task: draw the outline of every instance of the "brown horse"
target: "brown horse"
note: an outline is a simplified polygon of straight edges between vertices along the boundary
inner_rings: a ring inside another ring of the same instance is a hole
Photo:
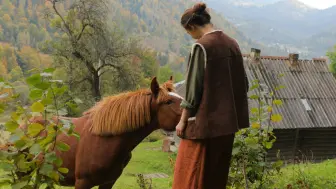
[[[85,189],[97,186],[101,189],[110,189],[121,175],[124,168],[129,162],[131,158],[131,151],[147,136],[155,130],[160,129],[168,131],[173,131],[178,123],[181,115],[180,103],[182,98],[173,92],[172,78],[161,87],[159,85],[155,77],[151,83],[150,90],[146,89],[121,94],[105,98],[78,118],[66,118],[71,120],[75,127],[75,131],[80,134],[80,140],[62,134],[58,136],[57,141],[61,141],[68,144],[71,148],[66,152],[56,151],[57,155],[62,158],[63,162],[62,167],[68,168],[69,172],[63,176],[66,178],[60,182],[61,186],[75,186],[76,189]],[[43,120],[35,119],[35,122],[43,122]]]

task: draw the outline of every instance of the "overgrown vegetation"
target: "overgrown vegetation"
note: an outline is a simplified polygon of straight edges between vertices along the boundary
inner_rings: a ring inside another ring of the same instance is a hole
[[[36,73],[26,79],[27,84],[29,84],[29,96],[32,103],[30,106],[23,106],[21,102],[16,98],[19,96],[14,94],[10,95],[2,95],[0,107],[0,113],[6,113],[11,115],[5,124],[5,131],[9,132],[10,136],[6,145],[2,147],[0,154],[0,168],[3,172],[0,178],[0,186],[9,185],[16,189],[27,188],[35,188],[45,187],[54,188],[54,184],[56,184],[63,178],[62,173],[68,173],[67,169],[62,167],[62,159],[56,156],[56,150],[63,151],[67,151],[70,147],[66,144],[62,142],[56,142],[56,137],[61,133],[79,138],[78,134],[74,132],[71,122],[65,120],[53,119],[53,116],[63,116],[68,114],[68,110],[76,111],[78,99],[69,98],[66,92],[68,88],[60,81],[51,80],[54,69],[46,69],[41,73]],[[1,89],[11,89],[12,87],[1,79],[0,84]],[[31,121],[37,117],[42,118],[42,122]],[[69,100],[63,101],[66,96]]]
[[[269,188],[274,182],[271,177],[278,174],[283,163],[280,159],[276,162],[267,162],[267,151],[272,148],[273,144],[276,140],[272,127],[272,122],[276,123],[282,121],[282,116],[275,112],[275,106],[282,106],[282,101],[276,98],[275,94],[279,90],[283,88],[283,86],[277,86],[274,90],[267,87],[267,85],[263,84],[258,80],[253,80],[250,89],[250,94],[252,94],[249,98],[254,101],[255,106],[250,107],[250,119],[251,127],[237,131],[233,147],[231,165],[228,185],[230,189],[244,188],[246,189],[253,188],[258,189]],[[282,77],[282,74],[277,77]]]
[[[327,55],[329,57],[330,61],[330,63],[329,67],[331,72],[335,75],[336,75],[336,44],[333,49],[333,51],[328,52]]]

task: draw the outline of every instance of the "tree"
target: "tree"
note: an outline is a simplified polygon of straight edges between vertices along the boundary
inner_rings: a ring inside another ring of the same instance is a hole
[[[159,73],[158,78],[159,82],[161,82],[161,83],[165,81],[171,76],[173,76],[175,81],[178,82],[182,80],[183,80],[183,76],[182,74],[177,72],[173,72],[173,70],[167,65],[165,66],[164,66],[159,69]]]
[[[327,55],[329,58],[331,63],[330,64],[330,71],[334,74],[336,74],[336,46],[335,44],[333,51],[328,52]]]
[[[72,5],[70,9],[68,9],[66,16],[63,16],[57,6],[57,0],[50,0],[52,7],[52,11],[55,16],[52,21],[52,25],[59,30],[62,36],[62,42],[54,41],[53,46],[55,49],[54,54],[60,62],[63,62],[63,66],[67,68],[68,76],[69,76],[68,83],[70,90],[84,82],[90,85],[91,89],[91,94],[96,101],[100,100],[102,96],[101,78],[105,73],[113,71],[120,74],[126,71],[123,64],[126,61],[121,61],[130,56],[133,52],[133,47],[137,47],[132,41],[126,41],[121,33],[116,29],[112,30],[106,21],[108,12],[105,0],[80,0]],[[80,72],[80,74],[75,76],[74,72]]]

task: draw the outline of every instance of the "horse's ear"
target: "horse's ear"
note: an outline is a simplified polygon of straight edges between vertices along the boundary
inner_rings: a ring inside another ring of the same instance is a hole
[[[156,77],[155,76],[152,80],[151,85],[151,90],[153,95],[157,96],[159,92],[160,88],[159,84]]]

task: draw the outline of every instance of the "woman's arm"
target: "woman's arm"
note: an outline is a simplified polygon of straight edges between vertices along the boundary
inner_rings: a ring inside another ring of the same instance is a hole
[[[179,123],[176,128],[177,135],[182,137],[184,129],[187,125],[188,119],[195,116],[200,105],[203,93],[203,81],[205,69],[205,53],[200,45],[196,44],[194,48],[190,57],[189,62],[188,71],[186,81],[186,90],[185,99],[182,101],[181,106],[183,109],[182,115]]]
[[[194,47],[194,49],[189,61],[188,71],[186,81],[186,90],[185,99],[182,101],[181,106],[184,109],[182,114],[181,121],[185,122],[187,121],[189,117],[191,117],[195,116],[199,106],[201,102],[203,91],[203,82],[205,66],[205,54],[202,49],[200,45],[196,44]]]

